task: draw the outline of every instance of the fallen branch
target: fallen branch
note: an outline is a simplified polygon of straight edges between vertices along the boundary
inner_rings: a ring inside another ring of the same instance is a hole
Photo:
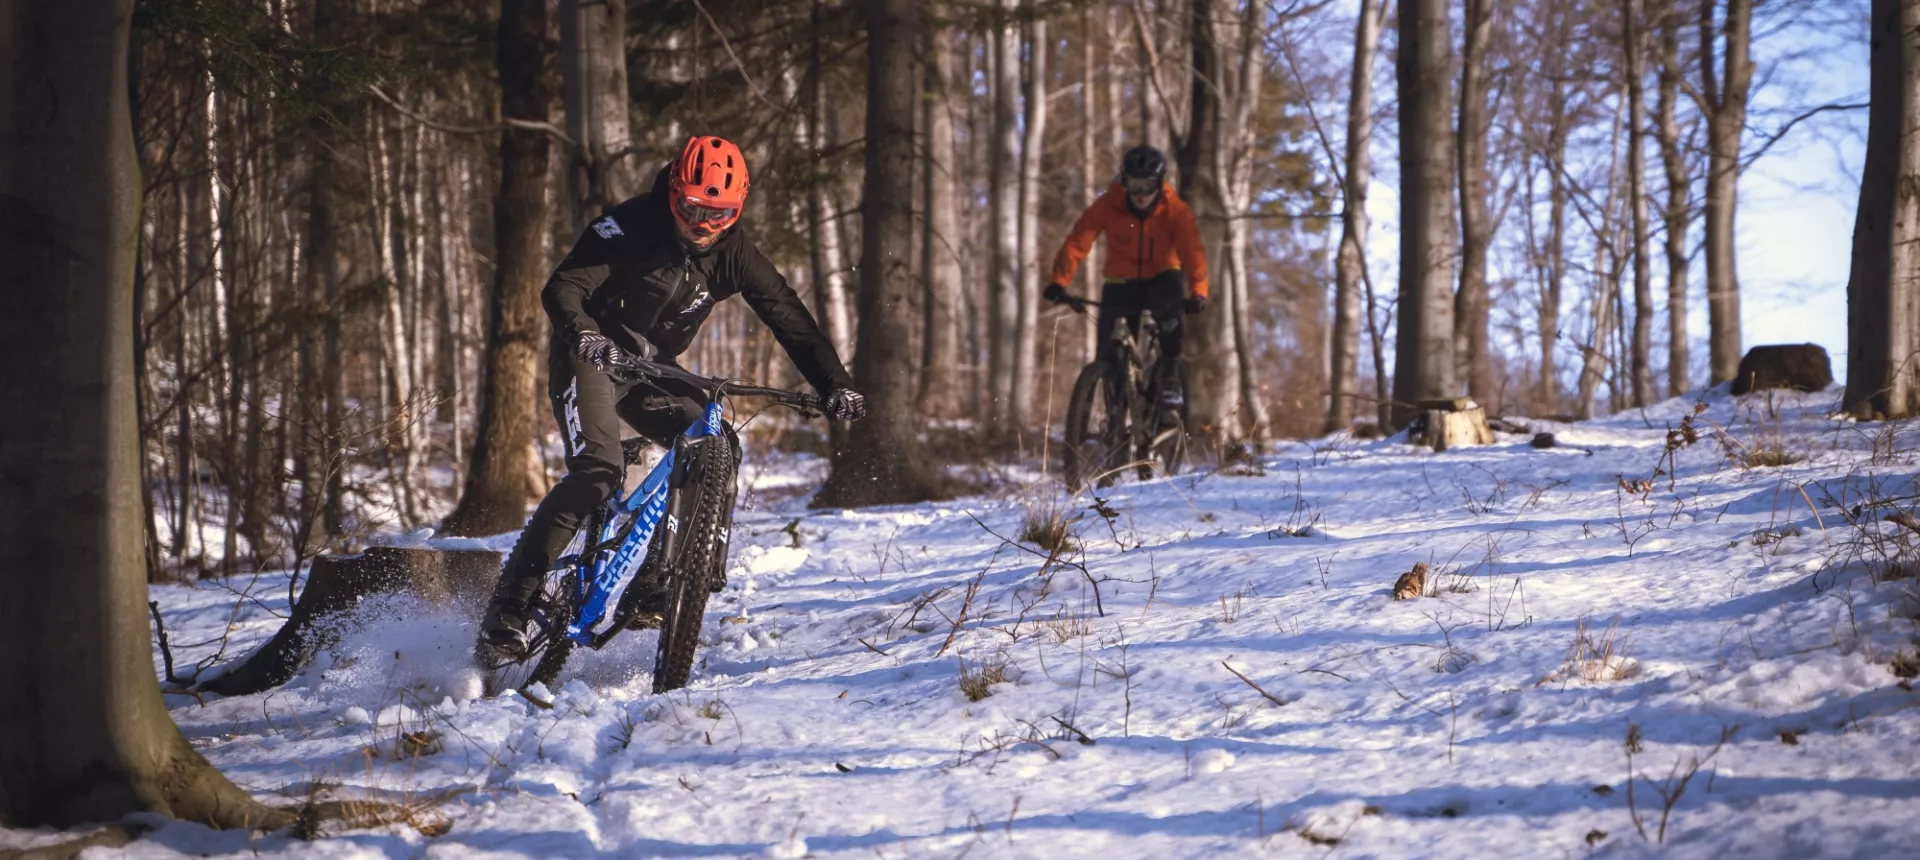
[[[1234,669],[1227,661],[1223,660],[1222,665],[1229,672],[1257,692],[1263,697],[1277,706],[1284,707],[1288,703],[1265,690],[1247,676]]]
[[[162,654],[166,680],[171,684],[183,687],[188,686],[177,677],[168,634],[158,607],[158,601],[148,601],[149,609],[157,629],[157,636]]]

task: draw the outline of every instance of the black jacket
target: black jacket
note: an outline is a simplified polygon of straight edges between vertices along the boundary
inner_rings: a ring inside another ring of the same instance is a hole
[[[678,237],[666,204],[666,171],[659,172],[652,190],[627,200],[590,224],[543,288],[542,301],[555,335],[568,349],[581,330],[599,331],[629,353],[670,358],[683,354],[717,302],[739,294],[768,327],[808,382],[822,394],[854,384],[831,344],[788,283],[754,245],[742,226],[736,225],[709,248],[690,251]]]

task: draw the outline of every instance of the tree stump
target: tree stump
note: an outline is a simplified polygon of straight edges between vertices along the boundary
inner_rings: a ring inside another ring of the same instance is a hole
[[[356,606],[364,597],[405,592],[435,602],[450,602],[480,610],[498,577],[502,563],[498,552],[482,550],[433,550],[374,546],[357,555],[322,555],[313,561],[307,581],[287,621],[275,635],[240,664],[195,687],[199,690],[225,695],[245,695],[276,687],[291,679],[320,649],[331,645],[332,634],[324,628],[315,629],[316,622]]]
[[[1496,441],[1483,408],[1469,398],[1453,398],[1422,401],[1419,405],[1420,411],[1409,429],[1409,443],[1431,446],[1435,452],[1443,452],[1452,448],[1491,444]]]
[[[1768,389],[1788,389],[1811,392],[1823,390],[1834,382],[1829,355],[1823,347],[1810,343],[1756,346],[1749,350],[1740,362],[1737,374],[1731,382],[1731,393],[1737,396]]]

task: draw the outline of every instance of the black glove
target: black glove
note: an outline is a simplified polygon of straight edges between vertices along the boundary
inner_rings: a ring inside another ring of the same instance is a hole
[[[867,410],[865,396],[849,388],[840,388],[834,390],[826,399],[825,410],[830,418],[845,421],[855,421],[865,417]]]
[[[1084,300],[1068,293],[1063,285],[1055,283],[1050,283],[1043,289],[1042,298],[1051,303],[1068,305],[1075,313],[1084,313],[1085,307]]]
[[[1204,312],[1208,306],[1208,298],[1203,295],[1195,295],[1189,297],[1184,300],[1184,309],[1185,313],[1190,315]]]
[[[579,360],[604,372],[612,373],[629,358],[620,348],[599,332],[590,330],[583,330],[576,337],[574,353]]]

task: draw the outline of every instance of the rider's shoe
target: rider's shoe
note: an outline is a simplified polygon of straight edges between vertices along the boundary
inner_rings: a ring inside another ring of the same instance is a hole
[[[709,584],[709,592],[716,594],[722,592],[728,584],[728,580],[725,574],[724,570],[716,570],[712,580]]]
[[[1171,408],[1179,408],[1185,404],[1183,385],[1177,377],[1169,377],[1161,382],[1159,402],[1162,407]]]
[[[509,595],[496,595],[490,604],[482,622],[481,641],[503,657],[517,658],[525,655],[528,647],[528,615],[526,602]]]
[[[640,594],[634,613],[628,620],[627,629],[635,630],[658,629],[663,624],[667,595],[663,590],[650,589]]]

